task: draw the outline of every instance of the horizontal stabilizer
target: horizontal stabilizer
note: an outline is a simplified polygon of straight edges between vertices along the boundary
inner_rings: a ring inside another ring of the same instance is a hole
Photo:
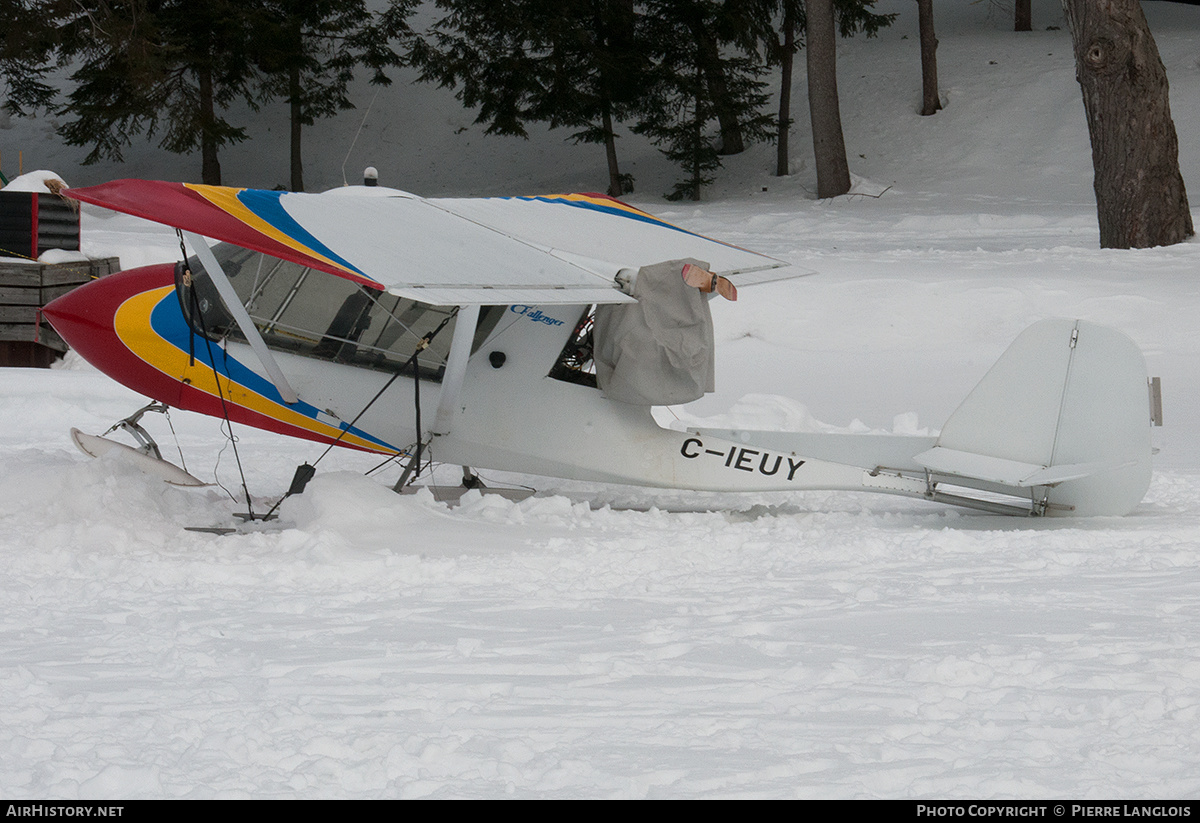
[[[912,457],[915,462],[934,473],[970,478],[1021,488],[1053,485],[1072,480],[1076,480],[1129,465],[1132,461],[1123,463],[1097,461],[1092,463],[1061,465],[1050,467],[956,450],[943,447],[935,447]]]

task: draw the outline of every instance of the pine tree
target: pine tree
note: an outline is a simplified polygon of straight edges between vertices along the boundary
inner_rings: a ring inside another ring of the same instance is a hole
[[[541,44],[550,56],[544,94],[539,96],[531,108],[533,116],[551,125],[577,129],[571,136],[576,142],[604,145],[609,178],[608,193],[614,197],[633,190],[633,177],[620,172],[616,149],[616,124],[632,117],[635,106],[644,90],[648,63],[639,42],[641,20],[632,0],[575,0],[549,4],[557,13],[547,19]]]
[[[92,147],[84,162],[93,163],[104,158],[121,161],[123,149],[135,135],[160,136],[159,146],[181,155],[201,150],[203,183],[220,184],[219,148],[247,139],[245,130],[228,122],[220,113],[239,98],[253,106],[250,48],[254,3],[240,0],[77,0],[78,12],[63,26],[63,55],[84,61],[72,76],[75,87],[58,113],[74,117],[59,128],[60,135],[71,145]]]
[[[56,94],[55,88],[46,81],[49,74],[62,63],[57,59],[62,9],[60,3],[53,0],[0,0],[0,81],[4,90],[4,109],[15,115],[24,115],[33,110],[49,107]]]
[[[349,86],[359,65],[366,65],[372,72],[371,82],[380,85],[391,84],[384,69],[405,64],[406,59],[391,46],[394,41],[401,40],[410,48],[415,35],[406,22],[419,0],[392,0],[384,14],[372,15],[364,0],[264,0],[255,41],[255,61],[262,73],[259,88],[266,99],[285,99],[289,106],[290,140],[290,186],[293,191],[303,191],[302,128],[353,106],[349,98]]]
[[[654,65],[650,93],[643,104],[635,132],[648,135],[670,159],[680,164],[687,175],[667,197],[700,199],[703,187],[711,184],[722,155],[741,152],[749,142],[768,139],[773,134],[771,117],[763,112],[768,98],[761,77],[766,67],[757,50],[756,3],[746,0],[651,0],[647,4],[647,42]],[[717,134],[709,133],[709,122],[716,120]]]
[[[731,155],[743,152],[749,143],[762,138],[767,131],[757,113],[766,100],[759,78],[765,69],[758,53],[756,35],[761,7],[757,0],[648,0],[648,14],[686,33],[690,40],[691,57],[687,61],[699,66],[704,78],[706,93],[720,132],[719,155]],[[669,71],[672,64],[666,63],[662,66]]]
[[[714,115],[703,66],[697,58],[690,37],[680,37],[678,31],[664,30],[657,40],[661,58],[659,76],[652,95],[645,101],[645,114],[633,130],[650,138],[662,151],[667,158],[680,166],[686,175],[685,179],[676,183],[671,193],[666,196],[668,200],[701,200],[702,189],[713,182],[713,174],[721,165],[714,138],[707,127]]]
[[[777,145],[776,160],[776,176],[787,176],[790,172],[789,149],[789,136],[791,121],[791,91],[793,80],[795,55],[803,46],[803,34],[807,25],[805,8],[802,0],[765,0],[760,15],[759,37],[765,45],[768,62],[779,66],[781,75],[778,114],[776,122]],[[771,25],[772,19],[778,17],[778,26]]]
[[[486,133],[527,137],[526,124],[534,122],[575,129],[571,137],[577,142],[604,144],[608,167],[610,195],[630,190],[631,179],[619,172],[616,149],[616,124],[627,120],[644,87],[645,58],[637,36],[641,19],[631,0],[437,0],[445,14],[435,25],[432,38],[420,56],[424,79],[458,89],[458,97],[466,106],[480,110],[475,122],[486,125]]]

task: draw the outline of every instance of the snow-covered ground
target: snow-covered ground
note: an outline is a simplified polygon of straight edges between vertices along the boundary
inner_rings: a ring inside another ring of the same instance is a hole
[[[0,789],[6,797],[817,797],[1200,797],[1200,374],[1200,243],[1128,253],[1098,250],[1087,133],[1069,48],[1056,2],[1034,2],[1036,33],[1016,36],[988,3],[939,5],[940,73],[948,108],[921,119],[914,4],[880,3],[902,17],[876,40],[843,42],[839,54],[847,142],[862,191],[885,193],[816,202],[803,118],[795,126],[796,176],[773,179],[770,146],[730,159],[707,203],[680,205],[657,200],[675,174],[649,146],[627,139],[639,204],[688,227],[787,259],[819,275],[750,289],[718,311],[718,393],[672,415],[791,427],[935,430],[1020,329],[1045,316],[1072,315],[1120,327],[1140,345],[1163,384],[1166,413],[1150,494],[1130,517],[1044,521],[1001,518],[895,498],[837,493],[705,497],[711,513],[668,513],[680,497],[538,480],[549,494],[516,504],[469,494],[459,509],[387,490],[394,477],[362,478],[371,457],[338,452],[272,528],[221,538],[183,528],[228,523],[239,506],[217,487],[193,492],[164,486],[113,462],[86,460],[67,441],[70,425],[98,434],[145,401],[75,360],[57,371],[0,370]],[[385,182],[426,194],[600,188],[603,156],[541,133],[529,142],[484,138],[445,91],[400,87],[377,99],[349,166],[379,165]],[[1186,184],[1200,193],[1200,8],[1145,3],[1170,79]],[[45,120],[0,122],[4,163],[23,140],[27,167],[53,168],[74,186],[117,175],[193,179],[192,161],[146,152],[125,167],[78,168],[74,151],[46,148]],[[170,458],[178,441],[191,472],[236,490],[236,469],[217,420],[179,413],[146,421]],[[239,448],[256,505],[271,504],[317,448],[239,427]],[[120,254],[126,267],[173,257],[174,237],[128,219],[85,213],[87,251]],[[313,128],[311,178],[332,185],[359,115]],[[223,156],[229,183],[274,184],[252,143]]]

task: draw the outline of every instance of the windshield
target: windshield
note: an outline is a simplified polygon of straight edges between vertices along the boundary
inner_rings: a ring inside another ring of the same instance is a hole
[[[455,308],[432,306],[362,286],[340,277],[229,244],[218,244],[212,250],[265,341],[271,348],[361,367],[395,371],[408,362],[421,339],[447,321],[420,356],[421,376],[439,380],[448,356],[453,330]],[[177,266],[176,279],[182,310],[193,330],[212,339],[245,340],[195,256]],[[477,348],[496,325],[504,307],[484,307],[471,351]]]

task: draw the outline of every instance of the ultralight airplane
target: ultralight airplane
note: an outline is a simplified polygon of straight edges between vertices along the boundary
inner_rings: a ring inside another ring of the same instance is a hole
[[[859,490],[890,493],[1019,515],[1124,515],[1146,494],[1151,474],[1150,426],[1156,405],[1141,352],[1125,334],[1084,320],[1042,320],[1021,334],[948,420],[938,437],[662,428],[653,420],[652,406],[687,403],[713,390],[713,333],[708,301],[715,293],[736,300],[737,288],[789,276],[786,263],[684,230],[613,198],[592,194],[476,199],[428,199],[384,187],[352,187],[308,194],[136,180],[63,190],[67,197],[172,226],[181,232],[181,261],[119,272],[86,285],[47,305],[44,314],[70,346],[111,377],[169,407],[208,414],[293,437],[409,458],[400,486],[410,482],[428,458],[473,469],[492,469],[586,481],[708,491]],[[94,455],[107,447],[99,438],[76,433],[76,443]]]

